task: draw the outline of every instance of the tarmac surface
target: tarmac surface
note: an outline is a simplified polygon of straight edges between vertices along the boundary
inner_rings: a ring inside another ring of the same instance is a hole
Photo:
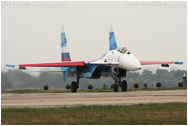
[[[128,105],[137,104],[144,103],[142,104],[153,103],[157,103],[178,102],[187,102],[187,90],[163,90],[159,91],[140,91],[120,92],[93,92],[73,93],[29,93],[23,94],[3,93],[1,95],[1,107],[4,108],[17,108],[26,107],[35,108],[56,107],[70,106],[91,105]]]

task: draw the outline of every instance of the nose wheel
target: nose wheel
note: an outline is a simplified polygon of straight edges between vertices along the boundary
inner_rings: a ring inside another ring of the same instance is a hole
[[[123,80],[121,84],[122,92],[126,92],[127,90],[127,81],[124,80],[124,82]]]
[[[111,89],[112,87],[114,92],[118,92],[118,87],[120,86],[122,90],[122,92],[126,92],[127,90],[127,81],[125,80],[124,79],[121,83],[121,78],[119,78],[119,82],[118,83],[116,79],[115,82],[115,84],[112,83],[111,87]]]

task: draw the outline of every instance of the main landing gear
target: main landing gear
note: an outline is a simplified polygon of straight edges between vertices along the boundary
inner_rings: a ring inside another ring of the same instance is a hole
[[[76,91],[77,93],[77,88],[79,88],[79,84],[77,82],[73,81],[72,81],[71,85],[66,85],[66,89],[71,89],[71,92],[75,93]]]
[[[77,90],[79,87],[79,78],[80,78],[78,70],[77,71],[77,81],[72,81],[71,85],[66,85],[66,89],[71,89],[72,94],[73,93],[77,92]]]
[[[73,81],[71,84],[71,90],[73,93],[77,92],[77,88],[79,88],[78,82]]]
[[[112,87],[114,92],[118,92],[118,87],[120,86],[122,90],[122,92],[126,92],[127,90],[127,81],[125,80],[124,79],[121,83],[121,79],[120,77],[118,82],[116,78],[115,83],[116,84],[112,84],[112,86],[110,87]]]

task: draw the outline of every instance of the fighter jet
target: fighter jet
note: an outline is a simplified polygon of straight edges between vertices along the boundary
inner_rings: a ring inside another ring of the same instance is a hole
[[[138,60],[129,50],[127,45],[122,45],[118,47],[116,41],[115,36],[112,25],[110,26],[109,39],[109,51],[105,53],[99,58],[95,60],[81,61],[71,61],[70,54],[68,48],[67,41],[63,25],[61,31],[61,62],[49,63],[42,63],[28,64],[10,65],[8,64],[5,66],[14,68],[16,66],[20,67],[18,68],[26,71],[26,67],[60,67],[61,69],[62,70],[45,71],[48,72],[63,72],[63,75],[64,81],[67,81],[68,73],[72,74],[76,77],[76,81],[72,81],[71,85],[70,86],[72,92],[76,92],[79,87],[79,80],[80,78],[93,79],[99,79],[104,72],[114,79],[115,83],[113,87],[114,92],[118,92],[118,87],[121,87],[122,91],[125,92],[127,91],[127,81],[125,80],[122,81],[121,78],[126,77],[126,72],[129,71],[136,71],[141,69],[141,65],[154,65],[159,64],[163,67],[169,67],[169,64],[183,64],[183,62],[179,62],[177,61],[173,62],[155,61],[142,61]],[[40,72],[42,71],[37,71]]]

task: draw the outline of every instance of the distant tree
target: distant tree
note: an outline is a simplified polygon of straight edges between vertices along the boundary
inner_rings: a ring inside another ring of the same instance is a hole
[[[133,72],[127,71],[127,77],[130,78],[137,78],[141,75],[140,74],[139,72]]]
[[[7,74],[3,72],[1,72],[1,88],[2,90],[6,89],[10,89],[11,87],[11,83],[9,81]]]
[[[164,69],[165,70],[161,69],[157,69],[156,72],[157,75],[160,76],[166,75],[170,73],[168,71]]]
[[[147,70],[143,70],[142,75],[143,77],[150,76],[152,75],[152,71]]]
[[[175,70],[175,77],[183,77],[183,74],[185,74],[185,72],[181,70],[177,70],[176,72]]]

